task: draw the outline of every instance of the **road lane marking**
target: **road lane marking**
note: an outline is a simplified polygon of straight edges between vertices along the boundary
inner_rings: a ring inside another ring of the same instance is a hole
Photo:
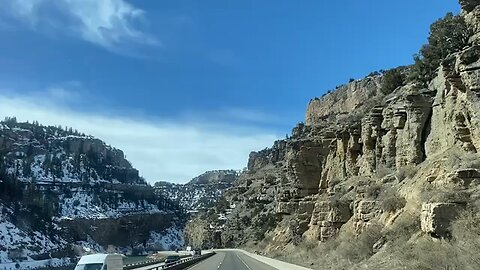
[[[225,258],[225,255],[224,255],[220,262],[218,267],[217,268],[217,269],[221,269],[219,268],[221,267],[223,262]]]
[[[239,255],[235,252],[236,255],[245,266],[250,270],[252,270],[245,262]]]
[[[197,269],[197,268],[203,266],[201,265],[207,261],[209,260],[207,259],[213,258],[217,255],[221,254],[219,253],[217,253],[212,256],[207,258],[206,259],[201,261],[194,265],[190,266],[184,269],[190,270]],[[224,259],[223,257],[222,260],[220,263],[220,265],[221,265]],[[219,265],[217,269],[220,267]]]

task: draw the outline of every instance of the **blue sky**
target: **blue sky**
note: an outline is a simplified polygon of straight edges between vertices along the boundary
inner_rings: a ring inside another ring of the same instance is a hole
[[[69,125],[99,137],[114,146],[125,150],[127,156],[149,181],[164,180],[183,182],[205,170],[234,168],[241,169],[246,165],[248,153],[271,145],[274,139],[284,137],[297,122],[303,121],[307,101],[353,78],[360,78],[373,71],[411,63],[413,55],[426,40],[429,24],[449,11],[459,13],[457,1],[419,0],[388,1],[380,0],[305,1],[265,0],[260,1],[186,0],[155,1],[150,0],[8,0],[0,11],[0,116],[16,114],[21,120],[38,120],[47,124]]]

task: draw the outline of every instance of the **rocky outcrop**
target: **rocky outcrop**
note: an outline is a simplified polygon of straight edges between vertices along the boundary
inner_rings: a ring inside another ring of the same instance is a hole
[[[446,177],[451,178],[452,182],[458,184],[463,187],[475,186],[479,186],[480,184],[480,170],[472,168],[468,168],[470,169],[463,169],[455,171]]]
[[[118,247],[124,247],[135,246],[141,244],[145,246],[150,237],[150,231],[161,232],[171,228],[174,223],[175,218],[175,214],[169,213],[159,213],[155,214],[142,214],[125,216],[114,219],[87,219],[83,218],[68,220],[63,220],[58,223],[63,228],[62,235],[68,242],[73,243],[80,241],[88,242],[92,240],[104,247],[111,245]]]
[[[360,200],[355,202],[354,207],[354,214],[353,216],[354,228],[357,233],[364,231],[367,227],[371,225],[371,221],[372,221],[381,214],[381,210],[379,206],[379,202],[375,200]]]
[[[321,98],[316,98],[311,100],[308,105],[305,122],[308,125],[314,125],[337,119],[351,115],[352,112],[361,111],[371,103],[371,99],[383,95],[380,91],[381,80],[381,76],[375,74],[364,79],[353,81],[345,85],[339,87],[334,91],[327,94]]]
[[[221,236],[222,228],[214,226],[211,223],[207,222],[208,218],[204,216],[199,215],[194,218],[187,223],[184,230],[185,242],[188,245],[194,248],[208,249],[220,247],[222,246],[222,241]]]
[[[450,233],[450,226],[452,221],[458,216],[460,212],[463,208],[463,206],[455,203],[427,203],[422,206],[421,215],[421,227],[423,232],[428,233],[435,237],[449,237]]]
[[[444,149],[454,146],[458,146],[467,151],[473,152],[477,152],[480,146],[479,141],[480,132],[478,114],[480,108],[479,99],[480,82],[477,78],[479,75],[480,69],[474,68],[479,62],[480,51],[474,46],[459,53],[450,61],[454,63],[454,67],[443,66],[440,70],[437,77],[430,86],[436,93],[433,105],[433,110],[431,123],[435,128],[430,131],[425,147],[428,155],[435,154]]]
[[[476,45],[478,45],[480,41],[480,9],[478,5],[478,2],[474,0],[461,0],[459,1],[462,7],[462,14],[466,22],[469,26],[473,33],[472,37],[470,38],[470,42]]]
[[[68,151],[77,154],[84,154],[89,153],[96,156],[101,157],[109,161],[112,166],[125,167],[130,169],[132,167],[129,161],[126,160],[123,152],[119,149],[114,148],[107,145],[101,140],[89,137],[78,137],[73,136],[64,138],[58,139],[52,144],[63,144]]]
[[[351,217],[352,215],[350,207],[348,203],[336,202],[328,200],[318,200],[315,204],[314,209],[310,218],[309,226],[308,227],[307,238],[314,240],[318,240],[323,241],[328,239],[336,235],[341,226],[347,222]]]
[[[189,185],[196,186],[203,185],[207,185],[224,184],[228,185],[233,183],[238,177],[238,172],[234,170],[218,170],[214,171],[208,171],[194,178],[186,184]]]
[[[215,171],[208,171],[194,178],[186,184],[177,184],[166,182],[159,182],[155,183],[154,188],[157,194],[171,199],[179,203],[186,211],[192,212],[205,211],[213,207],[222,196],[223,192],[233,187],[234,182],[238,179],[238,172],[234,170],[217,170]]]
[[[440,175],[428,175],[422,171],[420,179],[409,179],[409,186],[403,186],[406,177],[413,178],[414,173],[405,177],[406,170],[435,162],[448,149],[459,149],[461,155],[476,154],[480,148],[480,52],[478,34],[480,30],[480,2],[464,0],[462,4],[462,15],[474,34],[470,45],[444,59],[433,80],[425,87],[410,83],[397,88],[386,96],[380,89],[384,79],[381,73],[349,83],[322,97],[311,100],[307,109],[305,123],[298,124],[292,131],[292,136],[274,143],[273,147],[250,154],[247,171],[241,175],[234,190],[227,194],[228,199],[242,205],[261,208],[260,212],[276,215],[279,219],[269,237],[277,242],[277,247],[294,243],[296,236],[323,241],[335,236],[347,223],[358,234],[374,223],[393,224],[396,216],[404,205],[395,203],[397,195],[385,199],[381,193],[396,184],[396,192],[410,199],[411,204],[425,203],[421,219],[423,231],[433,235],[445,236],[450,221],[455,218],[461,200],[457,202],[434,201],[419,197],[420,190],[430,188],[473,188],[479,181],[478,171],[474,168],[451,169]],[[227,229],[241,244],[248,242],[249,236],[239,237],[241,230],[232,227]],[[245,208],[239,207],[232,217],[245,215],[255,223],[258,215],[248,214]],[[292,222],[298,225],[292,227]]]

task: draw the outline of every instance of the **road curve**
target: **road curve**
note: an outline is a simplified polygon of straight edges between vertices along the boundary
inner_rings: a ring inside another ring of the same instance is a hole
[[[190,270],[275,270],[277,269],[252,258],[242,252],[226,250],[216,251],[215,255],[187,269]]]

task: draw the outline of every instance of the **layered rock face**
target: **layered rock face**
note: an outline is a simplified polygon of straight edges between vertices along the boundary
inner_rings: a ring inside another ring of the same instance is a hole
[[[362,80],[354,81],[346,85],[340,86],[334,91],[320,98],[312,99],[309,103],[307,109],[305,123],[308,125],[314,125],[321,122],[330,121],[334,119],[340,119],[343,117],[347,117],[357,110],[363,110],[364,106],[369,104],[371,99],[382,95],[380,89],[382,78],[379,74],[373,74],[372,75]]]
[[[448,149],[457,149],[465,154],[478,152],[480,145],[480,51],[477,37],[480,30],[480,2],[461,0],[463,9],[462,15],[474,33],[469,47],[449,56],[441,65],[434,80],[425,89],[411,83],[398,88],[392,93],[385,96],[380,90],[383,79],[381,75],[373,75],[358,81],[354,81],[319,99],[311,100],[308,106],[305,123],[294,127],[291,138],[275,142],[272,148],[252,153],[249,158],[247,172],[241,175],[234,190],[226,196],[239,205],[234,213],[224,236],[226,243],[244,244],[252,240],[259,241],[265,238],[254,239],[248,236],[261,228],[254,220],[261,216],[272,215],[276,222],[266,230],[271,243],[280,246],[295,242],[297,237],[324,240],[334,237],[346,223],[358,234],[374,221],[387,224],[387,216],[372,188],[378,183],[385,186],[395,182],[399,187],[398,192],[407,192],[400,182],[404,179],[403,173],[405,169],[432,162]],[[439,202],[425,206],[421,216],[424,232],[445,236],[447,221],[456,217],[458,202]],[[253,225],[244,229],[244,235],[236,228],[244,216],[252,219]],[[435,183],[436,187],[441,186],[443,182],[424,177],[409,184]],[[447,179],[450,184],[456,181],[454,176]],[[259,207],[252,217],[251,207]],[[461,180],[473,182],[477,180]]]
[[[462,7],[462,14],[470,28],[472,29],[474,34],[473,35],[469,41],[475,45],[478,45],[480,42],[480,9],[478,6],[478,2],[474,0],[459,0],[460,4]]]

